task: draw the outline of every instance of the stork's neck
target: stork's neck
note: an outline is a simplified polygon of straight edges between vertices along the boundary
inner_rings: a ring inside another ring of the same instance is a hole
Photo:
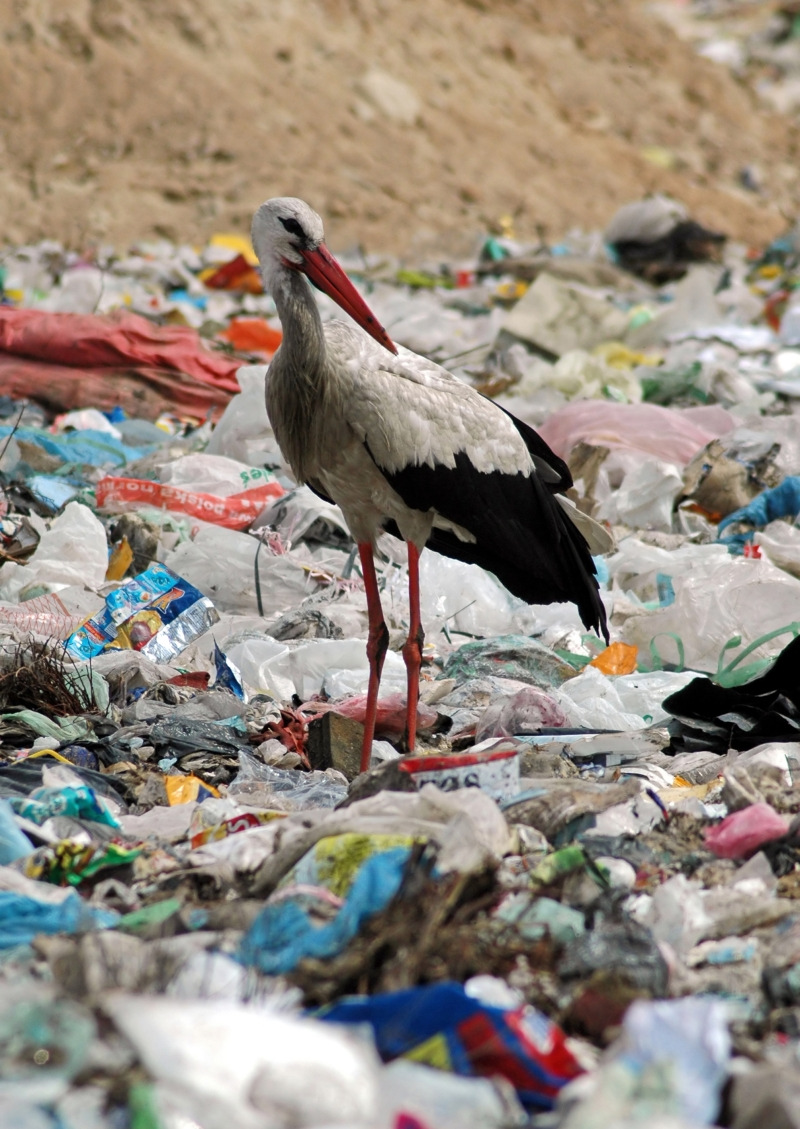
[[[310,286],[300,271],[284,268],[271,281],[271,291],[281,323],[283,336],[281,351],[284,363],[290,367],[296,378],[312,384],[318,384],[324,376],[326,347],[321,318]]]

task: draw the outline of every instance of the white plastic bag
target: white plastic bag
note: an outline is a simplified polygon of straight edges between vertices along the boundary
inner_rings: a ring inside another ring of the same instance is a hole
[[[599,506],[596,516],[599,521],[607,521],[613,524],[622,523],[634,529],[646,528],[669,531],[672,525],[672,513],[674,502],[683,485],[682,473],[675,464],[647,457],[628,471],[619,487]]]
[[[108,565],[108,552],[105,528],[88,507],[78,502],[70,502],[61,514],[54,519],[49,529],[42,534],[39,544],[26,565],[10,561],[0,568],[0,600],[16,602],[41,585],[51,592],[73,585],[97,588],[103,583]]]
[[[230,401],[214,430],[206,448],[206,454],[227,456],[252,466],[266,465],[272,467],[284,466],[284,462],[270,426],[266,410],[265,393],[268,365],[247,365],[238,369],[237,376],[241,392]]]
[[[568,679],[561,687],[549,691],[568,717],[571,726],[593,729],[624,730],[638,730],[646,727],[650,722],[626,707],[615,686],[615,679],[609,678],[593,667],[587,667],[577,678]]]
[[[269,481],[274,481],[273,476],[259,467],[251,466],[229,457],[211,454],[207,451],[187,454],[171,461],[161,468],[161,483],[179,486],[190,491],[222,497],[227,497],[265,484]]]
[[[276,676],[289,680],[297,694],[305,701],[321,690],[333,699],[367,692],[369,673],[365,639],[319,639],[287,652],[261,666],[262,677]],[[406,686],[406,668],[400,655],[392,651],[387,651],[381,681],[382,694],[387,695],[394,691],[404,690]]]
[[[294,691],[287,686],[274,686],[275,679],[269,675],[268,666],[271,661],[287,653],[289,649],[286,645],[266,635],[246,638],[226,648],[226,658],[239,674],[241,683],[248,697],[261,692],[267,688],[274,689],[281,698],[289,698]]]
[[[615,586],[635,595],[640,600],[644,602],[659,599],[658,575],[670,577],[674,585],[677,580],[690,574],[709,574],[714,568],[725,565],[730,559],[727,547],[721,544],[696,545],[688,543],[676,549],[668,550],[642,541],[632,535],[620,541],[617,552],[606,559],[609,575]]]
[[[429,549],[421,555],[419,567],[421,615],[427,636],[432,639],[434,634],[446,627],[448,631],[481,637],[515,633],[529,633],[533,625],[533,616],[526,604],[512,596],[492,575],[479,566],[449,559]],[[407,608],[407,569],[402,569],[390,576],[388,588],[392,599],[397,607]]]
[[[708,569],[697,569],[674,581],[675,602],[648,614],[631,617],[621,629],[624,641],[638,646],[645,655],[654,647],[656,662],[659,654],[671,663],[681,662],[688,668],[715,673],[718,668],[723,649],[732,638],[739,638],[741,649],[771,632],[800,620],[800,581],[763,560],[730,557]],[[753,652],[753,659],[776,656],[791,638],[785,633],[766,641]],[[732,650],[725,655],[725,663],[734,660],[736,651]]]
[[[800,578],[800,528],[783,521],[774,521],[755,533],[754,542],[761,550],[763,555],[776,566],[796,577]]]
[[[241,614],[256,614],[258,610],[255,582],[255,557],[260,543],[256,538],[220,527],[203,525],[193,541],[183,543],[165,557],[167,566],[198,588],[213,601],[219,611]],[[262,548],[258,560],[263,615],[268,620],[297,605],[308,595],[316,591],[318,585],[300,559],[292,553],[273,557],[266,548]]]
[[[350,533],[340,509],[316,495],[305,485],[295,489],[269,503],[251,526],[255,531],[266,525],[278,530],[285,542],[296,543],[312,530],[327,542],[338,540],[340,534],[350,540]]]
[[[263,1007],[243,1005],[227,1001],[134,996],[115,993],[105,998],[103,1007],[117,1027],[135,1047],[149,1073],[186,1115],[194,1117],[207,1129],[262,1129],[263,1125],[300,1129],[313,1126],[370,1124],[374,1121],[380,1065],[373,1050],[331,1025],[308,1019],[275,1014]]]

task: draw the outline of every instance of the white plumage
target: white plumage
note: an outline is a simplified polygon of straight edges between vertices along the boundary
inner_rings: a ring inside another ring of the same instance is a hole
[[[408,670],[408,746],[414,745],[422,636],[419,614],[417,561],[426,544],[455,558],[477,562],[494,572],[512,592],[531,602],[574,600],[586,625],[608,633],[589,548],[579,527],[602,540],[605,532],[556,495],[572,485],[567,467],[532,430],[437,364],[393,343],[325,246],[321,219],[301,200],[280,197],[263,203],[254,216],[252,237],[266,286],[276,302],[285,338],[270,367],[266,406],[277,439],[296,477],[339,505],[359,548],[367,593],[370,627],[368,646],[371,675],[361,768],[367,767],[372,740],[379,679],[388,636],[381,610],[372,554],[376,537],[386,527],[408,543],[411,626],[404,653]],[[356,322],[322,322],[304,275],[331,296]]]

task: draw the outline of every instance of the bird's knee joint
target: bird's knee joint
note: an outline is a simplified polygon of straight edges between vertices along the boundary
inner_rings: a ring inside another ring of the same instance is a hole
[[[407,662],[411,661],[417,664],[421,663],[424,638],[423,630],[420,626],[415,633],[409,635],[402,649],[402,653],[404,658]]]
[[[389,638],[389,632],[385,622],[370,627],[368,636],[367,647],[368,659],[375,661],[382,661],[388,648]]]

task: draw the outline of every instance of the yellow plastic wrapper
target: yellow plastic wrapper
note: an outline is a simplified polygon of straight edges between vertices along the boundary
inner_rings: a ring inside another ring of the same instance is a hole
[[[220,794],[216,788],[193,775],[165,776],[164,781],[166,791],[170,806],[178,805],[195,801],[199,802],[210,797],[218,798]]]

